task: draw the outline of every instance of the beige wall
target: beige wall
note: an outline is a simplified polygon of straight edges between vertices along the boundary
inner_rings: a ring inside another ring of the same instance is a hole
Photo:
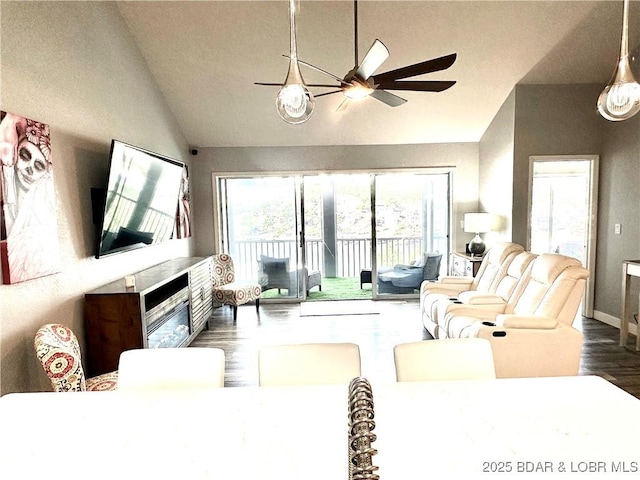
[[[518,85],[497,114],[480,143],[480,205],[488,211],[511,204],[512,227],[502,232],[505,236],[512,235],[513,241],[526,245],[527,225],[529,157],[535,155],[600,155],[597,249],[596,256],[595,285],[594,317],[615,325],[621,313],[621,264],[624,259],[640,258],[639,238],[640,234],[640,167],[640,116],[624,122],[607,122],[596,113],[595,104],[602,85]],[[622,235],[613,234],[615,223],[623,224]],[[496,184],[501,175],[508,177],[502,186]],[[637,298],[638,285],[634,285],[632,298]],[[637,312],[639,308],[635,304],[632,311]],[[509,203],[508,194],[513,197]]]
[[[513,241],[526,246],[527,236],[528,185],[529,179],[529,157],[535,155],[599,155],[607,123],[596,111],[596,100],[603,86],[586,84],[582,85],[517,85],[516,90],[515,117],[515,142],[513,180]]]
[[[105,186],[110,142],[113,137],[190,163],[186,143],[114,4],[107,2],[4,2],[0,3],[1,38],[0,108],[4,110],[50,124],[60,246],[62,255],[62,271],[54,275],[14,285],[0,285],[1,334],[0,339],[0,393],[49,389],[49,383],[34,354],[33,340],[36,329],[44,323],[59,322],[72,327],[84,346],[83,311],[83,296],[86,291],[172,257],[190,255],[193,241],[175,240],[163,245],[98,260],[94,258],[94,228],[91,217],[90,186]]]
[[[499,241],[512,241],[512,235],[513,184],[514,154],[515,89],[507,98],[496,115],[480,141],[479,152],[479,211],[492,213],[499,216],[497,231],[486,234],[485,238],[488,248],[493,243]]]
[[[217,148],[200,149],[193,163],[193,181],[194,198],[199,210],[193,215],[198,229],[196,233],[196,253],[200,255],[209,254],[215,251],[214,236],[214,216],[212,198],[212,173],[255,172],[352,171],[370,171],[378,169],[392,169],[434,167],[454,167],[453,189],[454,207],[454,246],[457,250],[464,249],[464,244],[473,236],[463,233],[460,224],[463,213],[476,209],[478,192],[478,143],[464,144],[444,144],[364,146],[306,147]]]
[[[603,143],[600,165],[600,187],[598,229],[597,262],[595,297],[596,318],[603,315],[612,317],[619,320],[621,313],[621,278],[622,260],[640,259],[640,115],[626,121],[606,124],[606,136]],[[638,282],[635,278],[632,284],[633,314],[638,312]],[[617,222],[622,225],[621,235],[614,234],[614,226]]]

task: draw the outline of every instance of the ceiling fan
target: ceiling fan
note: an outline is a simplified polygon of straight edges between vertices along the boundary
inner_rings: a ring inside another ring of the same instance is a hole
[[[375,40],[365,55],[362,61],[358,64],[357,0],[354,0],[354,28],[355,50],[355,66],[342,78],[304,61],[297,59],[297,63],[318,71],[338,82],[338,85],[322,84],[306,84],[307,87],[313,87],[334,88],[332,91],[316,94],[315,98],[341,92],[345,97],[345,101],[349,99],[355,100],[370,96],[390,106],[394,107],[404,104],[407,100],[388,91],[395,90],[430,92],[441,92],[453,86],[456,81],[408,81],[404,79],[435,72],[445,70],[452,66],[457,57],[455,53],[374,75],[376,71],[389,56],[389,51],[379,39]],[[256,82],[257,85],[276,86],[283,86],[283,83],[264,83]]]

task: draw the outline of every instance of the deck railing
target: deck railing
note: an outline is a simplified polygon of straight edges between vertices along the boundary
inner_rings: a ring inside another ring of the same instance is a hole
[[[296,240],[261,240],[259,241],[236,241],[232,253],[237,277],[245,279],[256,278],[258,265],[261,255],[278,258],[288,258],[290,262],[290,269],[294,269],[296,254]],[[371,269],[371,240],[359,238],[337,238],[335,255],[336,261],[336,277],[357,277],[362,269]],[[409,264],[422,254],[422,239],[418,237],[386,237],[377,239],[377,260],[378,266],[392,266],[399,263]],[[321,239],[306,239],[306,264],[310,270],[318,270],[325,274],[324,261],[325,250]],[[446,237],[437,243],[443,246],[435,249],[444,252],[446,248]]]

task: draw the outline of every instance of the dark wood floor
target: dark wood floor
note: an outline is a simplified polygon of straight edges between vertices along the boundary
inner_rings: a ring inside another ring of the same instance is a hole
[[[209,329],[202,332],[191,345],[216,347],[224,349],[226,356],[225,386],[244,386],[257,385],[257,363],[258,351],[263,345],[314,342],[353,342],[360,346],[362,361],[362,375],[372,380],[394,381],[393,347],[398,343],[416,341],[431,338],[423,327],[419,317],[417,301],[362,301],[379,313],[374,314],[324,316],[301,316],[299,304],[261,304],[259,318],[251,305],[239,307],[237,320],[234,324],[230,307],[222,307],[214,310]],[[582,318],[575,326],[583,331],[585,338],[580,374],[585,375],[595,374],[603,377],[640,399],[640,353],[634,350],[635,337],[630,337],[627,348],[619,347],[618,329],[592,319]]]

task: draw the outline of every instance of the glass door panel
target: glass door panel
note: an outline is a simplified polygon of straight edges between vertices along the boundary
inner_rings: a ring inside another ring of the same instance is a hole
[[[535,253],[553,252],[562,254],[579,259],[587,269],[594,273],[596,244],[598,156],[573,157],[569,156],[530,157],[530,174],[529,249]],[[594,277],[593,273],[587,280],[582,315],[593,317]]]
[[[585,252],[587,241],[589,206],[589,162],[533,162],[533,175],[531,209],[531,251],[535,253],[553,252],[573,257],[585,263]]]
[[[259,177],[255,178],[225,178],[220,180],[223,250],[229,253],[233,259],[237,281],[257,281],[262,285],[263,293],[262,298],[300,298],[303,294],[303,290],[298,241],[299,196],[295,177]]]
[[[434,260],[427,258],[436,254],[435,262],[440,261],[438,269],[440,274],[445,274],[449,248],[449,173],[438,174],[390,173],[375,175],[375,214],[376,286],[378,296],[401,295],[417,295],[421,284],[425,280]]]
[[[362,270],[371,271],[371,191],[369,174],[332,174],[328,175],[309,175],[304,177],[305,257],[310,276],[320,274],[322,278],[322,295],[311,286],[308,299],[329,299],[333,300],[371,298],[371,280],[364,284],[360,282]]]

